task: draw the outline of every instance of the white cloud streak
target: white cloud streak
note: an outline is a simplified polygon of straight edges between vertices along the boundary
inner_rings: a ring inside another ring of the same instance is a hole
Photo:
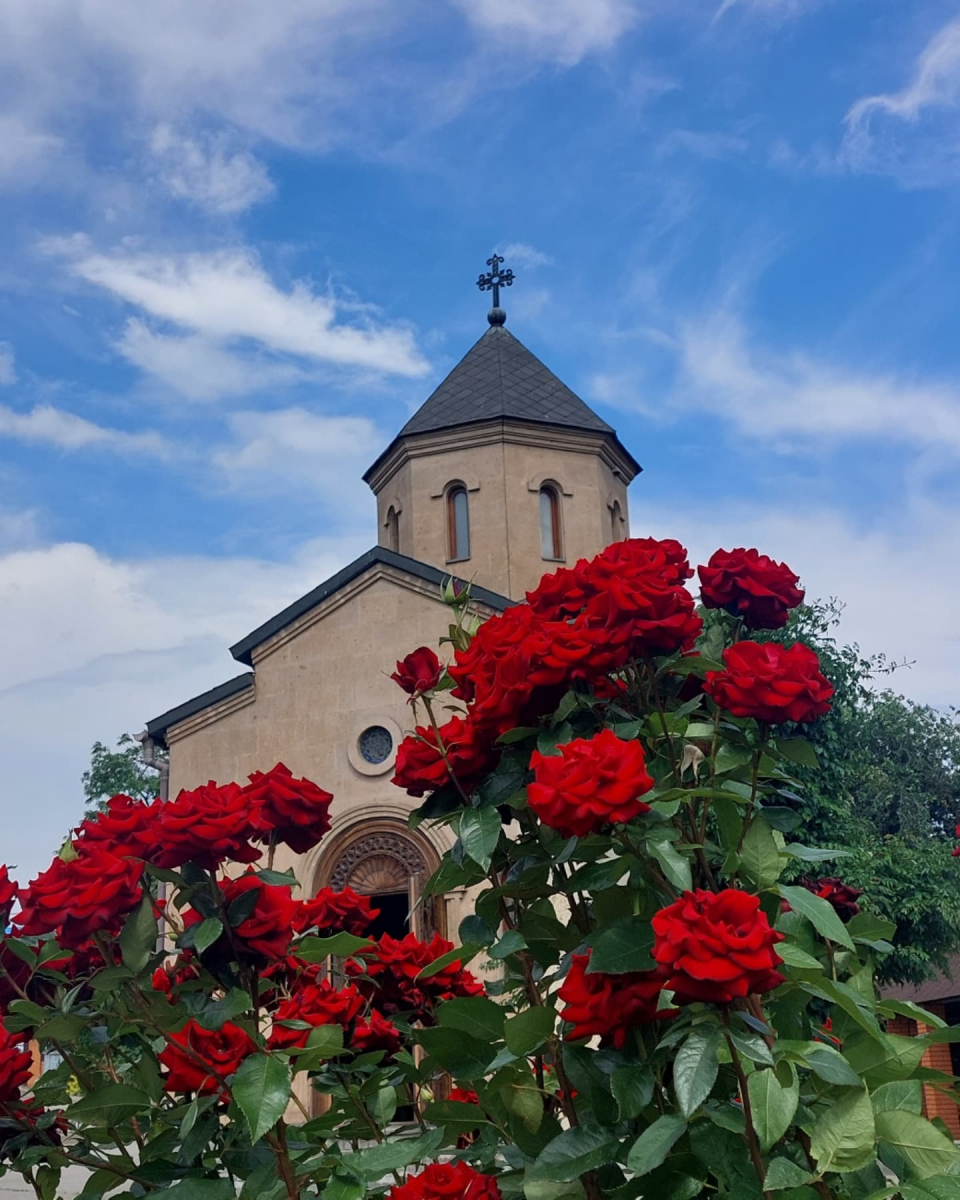
[[[166,460],[174,457],[174,449],[166,439],[153,432],[134,433],[103,427],[82,417],[48,405],[38,405],[26,413],[19,413],[6,406],[0,405],[0,436],[24,442],[48,446],[68,452],[84,450],[100,450],[124,456],[143,456]]]
[[[15,356],[13,348],[9,343],[4,342],[0,342],[0,385],[9,385],[15,382],[17,378],[15,366]]]
[[[211,213],[228,215],[239,213],[272,195],[274,186],[264,165],[248,152],[231,148],[223,135],[215,136],[208,133],[190,137],[178,133],[168,123],[162,123],[153,130],[150,147],[158,177],[173,197],[190,203]]]
[[[631,0],[556,0],[452,0],[473,27],[500,44],[535,57],[551,60],[567,66],[574,65],[588,55],[608,51],[637,22],[639,15],[637,5]]]

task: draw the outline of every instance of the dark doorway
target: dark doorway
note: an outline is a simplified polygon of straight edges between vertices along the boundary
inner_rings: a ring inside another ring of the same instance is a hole
[[[375,894],[370,897],[373,907],[381,909],[379,915],[375,920],[368,936],[378,939],[385,934],[399,940],[406,936],[410,931],[410,901],[408,892],[398,892],[396,893]]]

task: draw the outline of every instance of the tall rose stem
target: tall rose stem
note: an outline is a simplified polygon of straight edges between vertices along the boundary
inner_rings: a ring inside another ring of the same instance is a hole
[[[752,1110],[747,1081],[738,1052],[729,1031],[730,1018],[727,1009],[722,1009],[722,1016],[725,1028],[724,1033],[738,1080],[745,1119],[745,1136],[753,1165],[765,1200],[770,1200],[771,1193],[764,1189],[764,1184],[766,1173],[753,1120]]]

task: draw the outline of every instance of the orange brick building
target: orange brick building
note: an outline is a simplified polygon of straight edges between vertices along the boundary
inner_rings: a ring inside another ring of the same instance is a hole
[[[898,985],[881,989],[884,998],[911,1001],[921,1006],[950,1025],[960,1025],[960,955],[951,958],[949,971],[919,985]],[[939,1117],[956,1140],[960,1140],[960,1112],[956,1101],[934,1087],[925,1085],[923,1089],[925,1114],[930,1118]],[[922,1059],[921,1065],[960,1077],[960,1043],[933,1045]],[[928,1032],[930,1027],[921,1022],[899,1016],[887,1025],[888,1033],[904,1036],[917,1036]]]

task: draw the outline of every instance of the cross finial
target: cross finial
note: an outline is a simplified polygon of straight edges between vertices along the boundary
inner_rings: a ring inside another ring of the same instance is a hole
[[[505,261],[503,257],[495,253],[487,260],[487,264],[490,269],[486,274],[481,273],[476,284],[481,291],[492,291],[493,306],[488,314],[488,320],[491,325],[504,325],[506,318],[506,313],[500,306],[500,286],[512,286],[515,277],[512,269],[502,270],[502,265]]]

